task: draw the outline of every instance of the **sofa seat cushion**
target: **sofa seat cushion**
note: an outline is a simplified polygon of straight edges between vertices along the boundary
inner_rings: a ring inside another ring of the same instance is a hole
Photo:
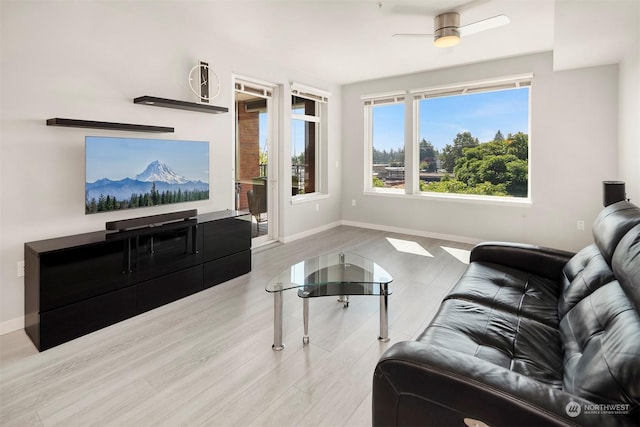
[[[509,312],[517,316],[526,317],[557,329],[559,322],[558,313],[559,283],[547,278],[497,264],[482,262],[473,262],[450,293],[445,299],[464,299]]]
[[[432,347],[438,347],[466,354],[492,363],[503,368],[532,378],[555,388],[562,388],[563,368],[563,352],[558,330],[528,317],[519,316],[512,312],[503,310],[495,306],[486,305],[465,299],[449,299],[444,301],[430,326],[416,340]]]

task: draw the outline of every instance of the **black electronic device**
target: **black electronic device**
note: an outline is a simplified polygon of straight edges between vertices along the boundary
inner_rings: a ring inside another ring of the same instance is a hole
[[[157,225],[175,221],[186,220],[197,216],[197,209],[192,209],[183,211],[161,214],[114,221],[110,221],[105,223],[106,230],[119,230],[117,231],[125,230],[153,225]]]
[[[614,203],[621,201],[626,200],[625,182],[621,181],[603,181],[603,206],[606,207]]]

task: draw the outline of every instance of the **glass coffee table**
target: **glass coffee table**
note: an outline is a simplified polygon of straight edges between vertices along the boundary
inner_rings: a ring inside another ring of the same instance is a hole
[[[282,292],[289,289],[298,288],[298,296],[303,299],[303,313],[304,329],[303,344],[308,344],[309,298],[327,296],[339,296],[338,301],[349,307],[349,295],[371,295],[380,297],[380,334],[378,339],[385,342],[389,341],[388,332],[388,296],[392,293],[388,285],[393,280],[390,274],[374,262],[356,254],[348,252],[336,252],[315,257],[305,260],[291,266],[269,281],[266,286],[266,291],[274,294],[274,342],[272,349],[281,351],[284,347],[282,340],[283,312],[283,297]]]

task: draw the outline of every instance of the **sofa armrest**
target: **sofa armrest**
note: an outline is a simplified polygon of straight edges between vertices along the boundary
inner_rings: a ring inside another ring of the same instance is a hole
[[[571,425],[593,426],[632,425],[627,416],[590,413],[584,409],[590,402],[480,359],[450,350],[426,345],[419,342],[401,342],[395,344],[383,354],[375,369],[373,384],[373,426],[435,425],[463,425],[463,418],[478,420],[492,427],[502,426],[527,425],[564,426]],[[574,417],[567,415],[567,406],[579,404],[580,413]]]
[[[575,254],[570,252],[549,248],[526,244],[503,242],[485,242],[477,245],[472,249],[470,261],[495,263],[542,276],[554,280],[559,280],[564,266]]]

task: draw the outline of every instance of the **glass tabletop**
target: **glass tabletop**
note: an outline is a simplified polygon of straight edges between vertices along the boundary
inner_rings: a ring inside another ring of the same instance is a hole
[[[286,269],[268,282],[265,288],[267,292],[280,292],[287,289],[336,284],[342,285],[353,284],[367,285],[388,284],[393,280],[391,275],[375,262],[356,254],[348,252],[336,252],[322,255],[299,262]],[[378,287],[371,286],[373,291]]]

